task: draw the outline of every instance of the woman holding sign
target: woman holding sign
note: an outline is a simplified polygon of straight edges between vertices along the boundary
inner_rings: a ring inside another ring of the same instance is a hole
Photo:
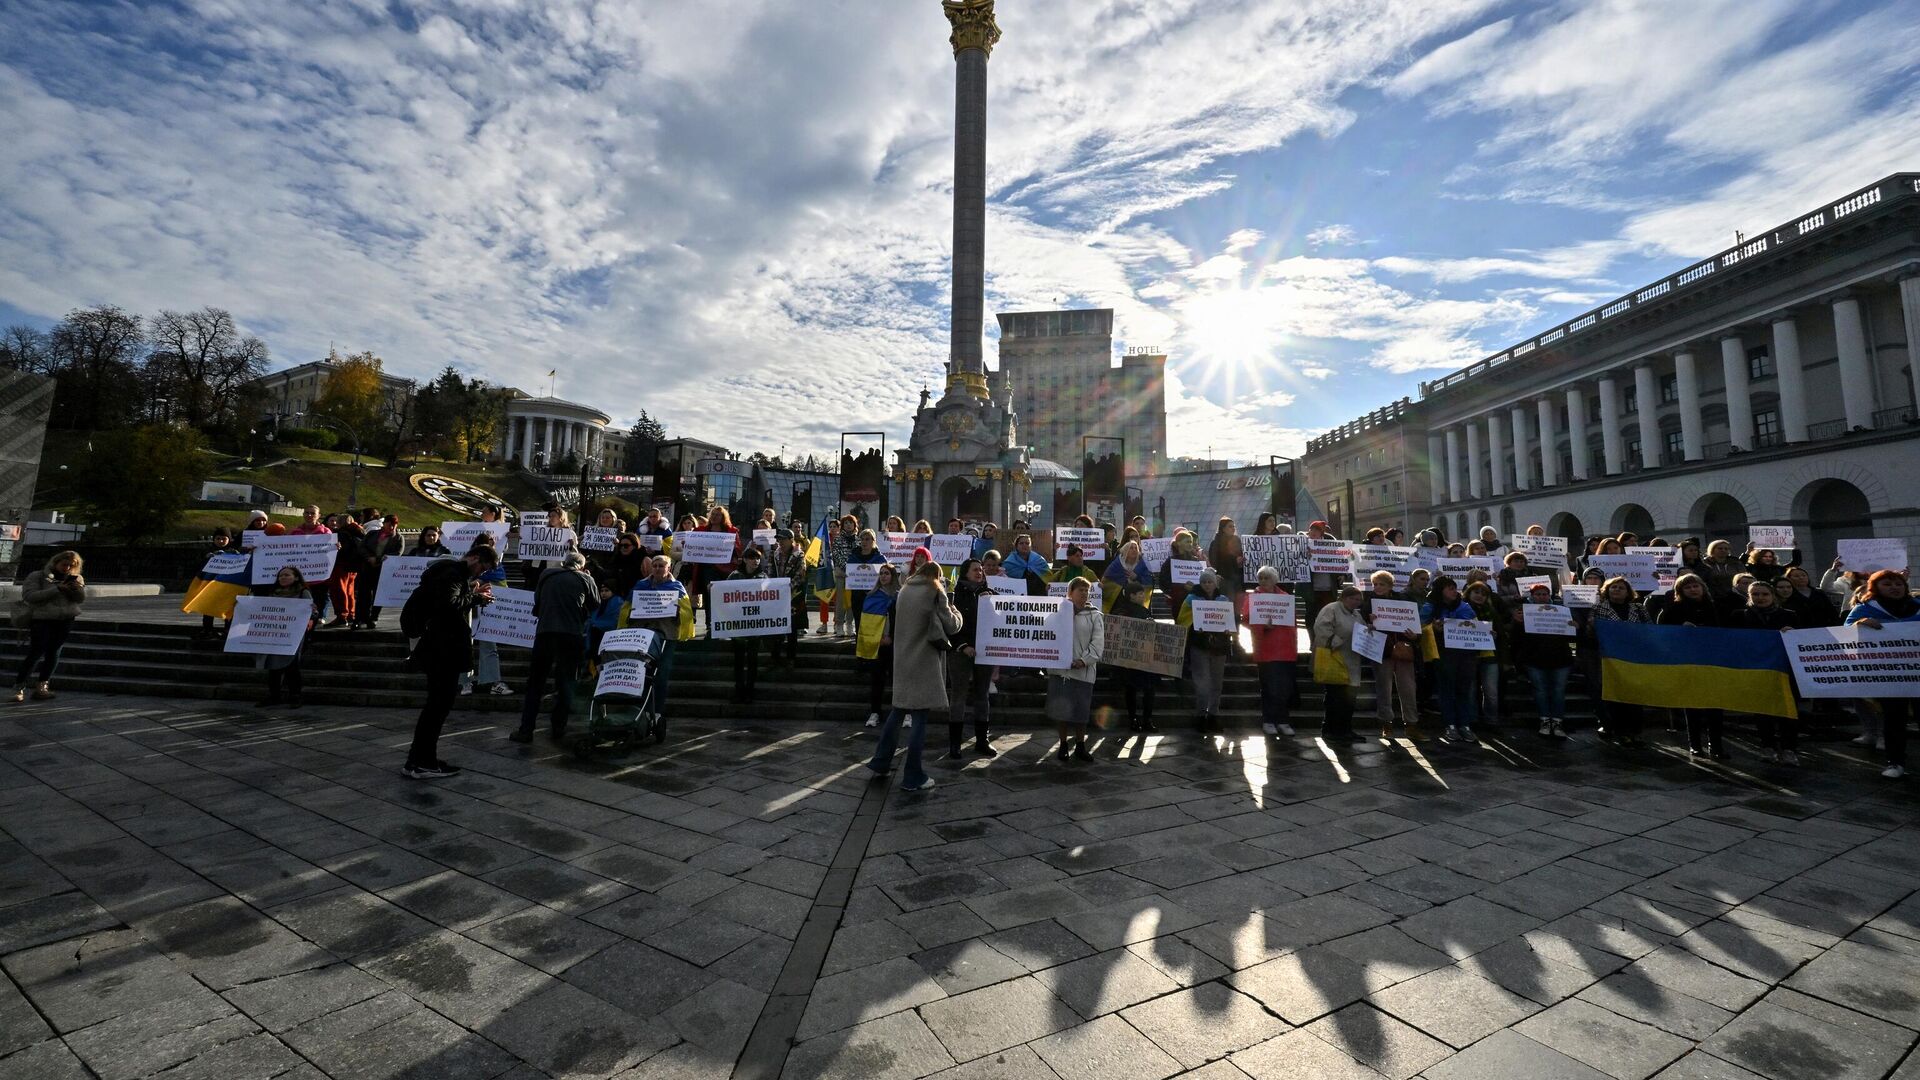
[[[1479,622],[1479,614],[1462,597],[1455,581],[1444,575],[1434,581],[1430,594],[1431,600],[1422,608],[1422,621],[1433,634],[1439,649],[1436,671],[1441,713],[1445,727],[1444,738],[1469,742],[1477,741],[1472,729],[1475,717],[1479,663],[1478,648],[1449,647],[1449,628]]]
[[[1847,617],[1847,625],[1857,624],[1873,631],[1884,630],[1889,623],[1920,623],[1920,605],[1912,598],[1906,573],[1889,569],[1875,571],[1868,579],[1865,599],[1851,610]],[[1893,779],[1904,778],[1908,724],[1915,718],[1917,697],[1889,697],[1874,700],[1881,713],[1887,762],[1883,777]]]
[[[876,588],[862,594],[860,621],[856,641],[856,659],[865,663],[869,678],[869,715],[865,726],[872,728],[881,725],[884,684],[892,669],[893,645],[892,623],[897,577],[896,569],[883,561],[876,570]],[[863,531],[863,539],[871,540],[872,531]]]
[[[1370,591],[1363,600],[1359,619],[1387,637],[1381,659],[1375,667],[1377,713],[1383,742],[1391,738],[1396,715],[1399,719],[1402,736],[1411,737],[1418,724],[1418,675],[1419,616],[1417,603],[1394,590],[1394,573],[1389,570],[1377,570],[1369,576]]]
[[[1567,681],[1573,662],[1573,646],[1576,630],[1570,612],[1554,606],[1551,588],[1543,583],[1534,583],[1529,590],[1527,602],[1513,610],[1511,631],[1512,653],[1515,664],[1525,672],[1532,686],[1539,722],[1539,734],[1544,737],[1564,738],[1565,698]],[[1553,612],[1553,618],[1543,618],[1544,612]]]
[[[266,673],[268,693],[266,698],[257,703],[256,707],[269,708],[283,704],[296,709],[302,707],[302,678],[300,650],[304,648],[307,638],[302,636],[299,647],[292,656],[262,655],[261,661]],[[264,595],[275,597],[296,599],[309,596],[307,585],[300,571],[291,565],[279,569],[274,583]],[[314,620],[309,618],[307,629],[311,630]]]
[[[1683,574],[1676,580],[1671,599],[1659,612],[1655,622],[1661,625],[1696,627],[1717,627],[1722,625],[1721,609],[1710,593],[1708,584],[1698,574]],[[1682,709],[1681,713],[1684,721],[1691,755],[1698,757],[1710,755],[1717,760],[1726,760],[1731,756],[1725,749],[1722,736],[1723,712],[1717,709]],[[1725,556],[1731,551],[1725,541],[1717,541],[1709,547],[1708,562],[1712,563],[1716,551]]]
[[[1138,542],[1130,540],[1122,544],[1117,555],[1107,566],[1102,576],[1102,585],[1106,606],[1110,610],[1127,591],[1131,584],[1142,585],[1150,594],[1154,584],[1154,576],[1142,558]]]
[[[1195,602],[1232,604],[1221,590],[1221,577],[1214,569],[1201,570],[1198,583],[1184,599],[1176,616],[1176,623],[1190,628],[1187,658],[1193,682],[1196,712],[1195,731],[1203,734],[1219,731],[1218,714],[1221,707],[1226,663],[1233,649],[1235,636],[1230,626],[1225,630],[1201,628],[1207,620],[1196,617]]]
[[[976,663],[975,641],[980,599],[991,593],[982,563],[970,558],[961,564],[957,572],[953,604],[960,621],[959,628],[950,635],[951,656],[947,668],[948,678],[950,759],[957,761],[963,756],[965,726],[971,717],[975,737],[974,754],[989,758],[997,756],[989,741],[990,698],[988,692],[995,667]]]
[[[1278,572],[1270,567],[1261,567],[1258,572],[1258,586],[1241,597],[1241,620],[1251,629],[1253,655],[1258,671],[1264,733],[1271,737],[1296,735],[1290,723],[1289,707],[1294,693],[1295,666],[1298,658],[1296,625],[1290,616],[1282,624],[1254,620],[1256,596],[1291,596],[1289,591],[1280,585]]]
[[[1060,741],[1056,756],[1059,761],[1091,762],[1092,758],[1086,743],[1098,663],[1104,651],[1104,620],[1102,614],[1089,603],[1092,583],[1086,579],[1075,579],[1069,584],[1068,599],[1074,610],[1072,661],[1067,669],[1048,670],[1047,712],[1057,725]]]

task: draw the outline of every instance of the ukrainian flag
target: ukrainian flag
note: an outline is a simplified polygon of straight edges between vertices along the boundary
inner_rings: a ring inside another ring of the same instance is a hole
[[[1609,701],[1670,708],[1720,709],[1797,719],[1791,672],[1781,635],[1776,631],[1672,626],[1596,621],[1594,625],[1601,653],[1603,697]]]
[[[204,570],[189,583],[181,610],[187,613],[231,619],[237,597],[251,594],[250,560],[240,562],[237,571],[207,577]]]

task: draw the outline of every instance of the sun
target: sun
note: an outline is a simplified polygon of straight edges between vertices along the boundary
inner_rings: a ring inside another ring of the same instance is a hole
[[[1182,316],[1192,358],[1208,376],[1224,378],[1231,383],[1237,375],[1248,374],[1265,365],[1272,354],[1279,335],[1272,306],[1273,300],[1257,291],[1238,288],[1226,288],[1205,292],[1184,305]]]

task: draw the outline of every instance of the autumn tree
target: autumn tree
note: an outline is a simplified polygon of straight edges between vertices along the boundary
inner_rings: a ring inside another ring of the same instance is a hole
[[[191,426],[202,427],[227,412],[239,387],[265,373],[268,357],[267,346],[258,337],[242,334],[228,310],[205,306],[191,313],[163,310],[148,323],[148,337],[153,350],[148,359],[149,377],[163,385],[182,419]]]
[[[508,391],[476,378],[463,379],[457,369],[450,365],[416,396],[415,431],[431,445],[452,450],[451,455],[467,462],[481,460],[496,443],[504,429]]]
[[[379,445],[393,418],[387,391],[383,381],[382,360],[370,352],[362,352],[342,357],[330,351],[327,361],[329,368],[326,384],[311,406],[312,414],[342,427],[348,440],[358,439],[361,449]]]

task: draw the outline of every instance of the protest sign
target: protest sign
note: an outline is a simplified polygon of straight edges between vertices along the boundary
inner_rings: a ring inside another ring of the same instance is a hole
[[[610,630],[601,637],[599,653],[620,652],[652,653],[661,636],[651,629],[633,627]]]
[[[638,534],[642,550],[654,554],[662,553],[663,548],[663,542],[665,538],[662,534],[648,533]]]
[[[867,563],[847,562],[846,567],[846,585],[849,591],[870,591],[876,587],[879,568],[884,563]]]
[[[1286,593],[1267,593],[1251,592],[1247,594],[1248,610],[1247,625],[1294,627],[1295,623],[1295,597]]]
[[[1188,629],[1171,623],[1151,619],[1122,617],[1109,614],[1104,617],[1104,633],[1101,666],[1152,672],[1176,678],[1182,674]]]
[[[247,569],[250,555],[238,552],[222,552],[210,556],[200,572],[201,577],[211,578],[236,574]]]
[[[915,548],[925,545],[929,537],[925,534],[906,532],[884,532],[880,534],[878,547],[887,562],[903,567],[909,566]]]
[[[1593,608],[1598,602],[1599,586],[1577,585],[1567,585],[1562,587],[1562,600],[1569,608],[1578,609]]]
[[[1450,649],[1481,651],[1493,651],[1495,647],[1492,624],[1486,621],[1472,620],[1449,620],[1444,624],[1443,633],[1445,646]]]
[[[1048,597],[1068,597],[1070,588],[1071,580],[1048,582],[1046,588]]]
[[[1148,538],[1140,541],[1141,557],[1150,572],[1157,574],[1166,560],[1170,556],[1172,542],[1171,538]]]
[[[258,547],[260,540],[266,535],[264,530],[242,530],[240,538],[240,546],[242,550],[251,550]]]
[[[1332,540],[1309,540],[1310,562],[1311,572],[1316,574],[1325,573],[1345,576],[1350,570],[1349,554],[1351,546],[1346,541]]]
[[[783,635],[791,630],[792,603],[791,581],[785,577],[714,582],[709,591],[709,633],[714,639]]]
[[[1082,549],[1085,559],[1100,560],[1107,558],[1105,532],[1098,528],[1072,527],[1056,527],[1054,531],[1054,546],[1057,559],[1065,559],[1068,545],[1077,545]]]
[[[1437,558],[1437,574],[1450,577],[1463,586],[1468,575],[1475,569],[1484,571],[1490,576],[1496,574],[1501,568],[1500,560],[1491,556],[1462,556]]]
[[[751,534],[751,545],[758,547],[764,553],[771,553],[775,549],[777,538],[777,529],[771,528],[754,528]]]
[[[1350,648],[1356,655],[1379,664],[1383,660],[1386,644],[1386,635],[1374,628],[1362,623],[1355,623],[1350,641]]]
[[[1522,606],[1523,628],[1526,633],[1559,636],[1575,636],[1577,629],[1569,608],[1565,606],[1528,603]]]
[[[635,589],[630,598],[629,621],[677,618],[679,613],[680,591],[665,589],[647,590]]]
[[[1567,564],[1568,542],[1565,537],[1551,536],[1533,536],[1521,534],[1510,536],[1511,548],[1526,555],[1529,563],[1563,567]]]
[[[440,561],[439,557],[415,556],[388,556],[381,564],[374,602],[376,606],[397,608],[405,604],[416,588],[425,570],[435,562]]]
[[[1768,548],[1780,551],[1790,551],[1797,545],[1793,525],[1778,525],[1770,526],[1754,525],[1749,527],[1751,543],[1757,548]]]
[[[1838,554],[1844,571],[1867,574],[1883,569],[1906,570],[1909,566],[1906,542],[1900,539],[1840,539],[1838,543]]]
[[[588,526],[581,531],[579,543],[581,551],[606,552],[613,552],[620,531],[612,527]]]
[[[1665,546],[1631,546],[1624,549],[1626,555],[1651,557],[1655,560],[1657,569],[1677,570],[1680,565],[1681,553],[1677,547]]]
[[[1374,572],[1384,570],[1395,573],[1397,577],[1404,577],[1408,562],[1415,551],[1412,547],[1355,544],[1350,546],[1349,561],[1353,577],[1357,580],[1364,580]]]
[[[1602,571],[1608,579],[1618,576],[1626,579],[1635,590],[1645,592],[1659,588],[1659,566],[1654,558],[1642,555],[1594,555],[1589,560],[1589,565]]]
[[[1302,534],[1245,535],[1241,538],[1244,560],[1244,576],[1247,583],[1257,582],[1258,570],[1265,565],[1275,569],[1282,583],[1305,583],[1310,581],[1312,574],[1309,538]]]
[[[1191,610],[1193,628],[1203,632],[1232,632],[1235,627],[1234,604],[1227,600],[1206,600],[1190,597],[1187,602]]]
[[[982,596],[979,611],[979,625],[975,636],[976,664],[987,666],[1042,668],[1068,668],[1072,663],[1074,607],[1064,598],[1000,596]]]
[[[1846,626],[1787,631],[1782,636],[1799,693],[1808,698],[1875,698],[1920,697],[1920,623],[1886,624],[1877,631],[1855,624]]]
[[[1024,580],[1001,575],[992,575],[985,578],[985,582],[989,590],[996,595],[1024,595],[1028,592]]]
[[[532,647],[537,627],[537,619],[533,612],[534,594],[532,590],[495,586],[492,591],[492,602],[481,609],[474,623],[473,638],[477,641],[485,641],[528,648]]]
[[[280,656],[296,656],[315,612],[313,602],[305,597],[275,597],[242,595],[235,597],[232,619],[223,647],[225,652]]]
[[[1372,626],[1378,631],[1417,634],[1421,631],[1418,606],[1415,602],[1382,599],[1376,597],[1371,600]]]
[[[959,534],[940,534],[929,537],[927,545],[934,561],[948,568],[956,568],[972,556],[974,538],[964,533]]]
[[[472,548],[477,538],[483,534],[491,534],[497,551],[504,553],[509,525],[504,521],[489,522],[471,521],[446,521],[441,524],[442,543],[454,554],[463,555]]]
[[[645,660],[626,658],[612,660],[602,663],[599,669],[594,692],[594,697],[617,696],[637,698],[644,698],[647,684],[647,668]]]
[[[1556,588],[1557,578],[1551,574],[1539,574],[1535,575],[1517,576],[1515,580],[1520,597],[1525,600],[1535,585],[1543,585],[1551,592]]]
[[[294,566],[309,584],[324,582],[332,576],[339,538],[332,534],[309,534],[301,535],[263,536],[255,546],[252,568],[251,583],[255,585],[273,584],[280,568]]]
[[[559,562],[577,543],[576,533],[570,528],[555,528],[542,525],[522,525],[517,554],[524,561],[538,561]]]
[[[673,533],[675,552],[679,554],[683,562],[708,565],[724,565],[734,561],[736,535],[728,532],[685,531]]]
[[[1170,583],[1176,584],[1197,585],[1201,572],[1207,567],[1204,560],[1168,559]]]

